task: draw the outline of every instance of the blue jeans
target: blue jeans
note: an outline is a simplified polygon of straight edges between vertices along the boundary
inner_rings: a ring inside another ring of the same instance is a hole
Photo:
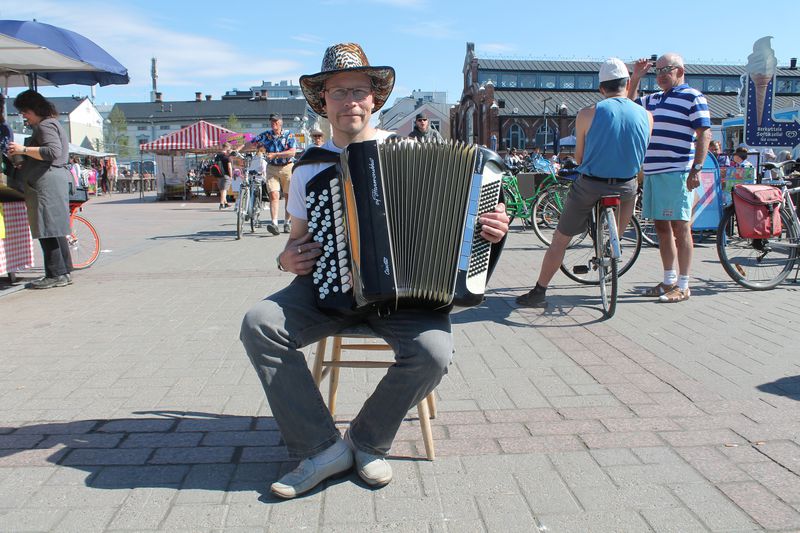
[[[351,424],[350,435],[355,446],[369,453],[381,455],[387,454],[401,423],[409,410],[429,394],[440,382],[452,358],[453,344],[449,314],[424,310],[399,310],[382,319],[374,312],[334,312],[321,310],[316,306],[311,276],[297,276],[289,286],[253,306],[244,317],[240,337],[263,386],[271,409],[290,454],[298,459],[313,456],[335,443],[341,437],[314,381],[302,348],[352,325],[364,323],[391,346],[395,354],[395,363],[386,373]]]

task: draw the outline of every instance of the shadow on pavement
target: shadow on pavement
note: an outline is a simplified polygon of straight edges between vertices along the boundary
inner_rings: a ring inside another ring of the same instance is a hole
[[[800,375],[781,378],[775,381],[758,385],[757,389],[763,392],[775,395],[782,396],[795,400],[800,400]]]
[[[200,242],[229,241],[235,238],[235,230],[228,230],[226,231],[200,231],[196,233],[189,234],[156,236],[150,237],[147,240],[170,240],[185,239]]]
[[[266,502],[283,501],[269,494],[268,485],[296,466],[296,461],[289,458],[276,423],[272,417],[256,417],[198,412],[164,411],[138,411],[134,415],[151,415],[133,418],[83,420],[61,423],[47,423],[18,427],[0,427],[0,463],[30,465],[41,460],[86,472],[85,486],[100,489],[163,488],[232,491],[254,491],[261,494],[259,500]],[[329,480],[307,494],[316,494],[328,486],[349,481],[369,489],[353,471],[341,478]],[[409,457],[396,457],[401,460],[416,460]]]

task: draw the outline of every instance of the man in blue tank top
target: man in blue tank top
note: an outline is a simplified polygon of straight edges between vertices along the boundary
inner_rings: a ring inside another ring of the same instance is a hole
[[[637,175],[642,165],[652,129],[653,119],[649,112],[626,97],[630,79],[628,69],[622,61],[616,58],[610,58],[603,63],[599,71],[600,91],[604,99],[592,106],[582,109],[576,117],[576,138],[575,159],[579,164],[580,176],[572,186],[550,246],[543,259],[538,280],[534,288],[515,300],[520,306],[546,308],[546,291],[549,283],[563,262],[565,251],[572,237],[581,233],[585,230],[591,211],[598,200],[604,195],[620,195],[622,200],[619,215],[619,228],[625,228],[629,222],[633,211],[637,189]]]

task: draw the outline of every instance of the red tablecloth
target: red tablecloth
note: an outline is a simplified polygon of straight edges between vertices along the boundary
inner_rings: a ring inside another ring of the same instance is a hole
[[[34,266],[33,243],[27,217],[25,202],[5,202],[0,204],[3,210],[3,216],[5,227],[5,238],[0,239],[0,275],[4,275],[10,272],[17,272]]]

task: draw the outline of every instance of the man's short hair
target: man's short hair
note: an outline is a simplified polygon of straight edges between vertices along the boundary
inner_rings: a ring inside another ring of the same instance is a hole
[[[272,121],[280,121],[283,119],[282,118],[281,114],[277,113],[272,113],[271,115],[270,113],[269,120]]]
[[[604,92],[618,92],[625,89],[627,82],[630,79],[626,77],[627,78],[621,78],[604,81],[600,83],[600,88],[602,88]]]
[[[744,147],[738,147],[733,154],[743,159],[747,159],[748,155],[748,149]]]

